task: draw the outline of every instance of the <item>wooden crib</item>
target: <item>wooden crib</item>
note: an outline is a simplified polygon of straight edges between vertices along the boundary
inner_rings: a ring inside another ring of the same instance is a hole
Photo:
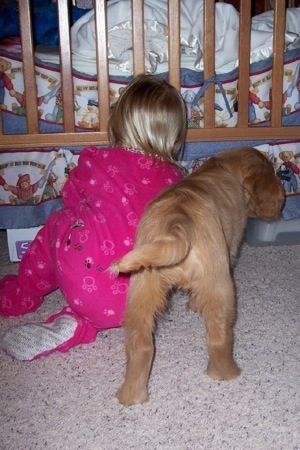
[[[73,146],[93,144],[108,144],[107,124],[110,108],[109,81],[109,67],[107,41],[106,0],[94,0],[96,32],[98,100],[100,114],[98,131],[76,130],[73,115],[69,112],[74,111],[74,89],[72,79],[72,59],[69,16],[69,0],[57,0],[59,24],[61,81],[63,111],[68,113],[63,114],[63,131],[58,133],[39,133],[39,121],[38,110],[35,100],[37,96],[37,89],[35,80],[34,47],[31,18],[31,0],[21,0],[19,4],[24,83],[26,98],[27,133],[11,134],[4,133],[0,122],[0,149],[61,146]],[[274,38],[273,67],[277,68],[272,73],[272,92],[270,100],[272,104],[270,122],[268,126],[250,126],[248,122],[249,64],[251,13],[251,1],[241,0],[239,4],[240,22],[239,47],[238,96],[239,112],[236,127],[217,127],[215,123],[214,112],[215,93],[213,84],[204,92],[204,109],[213,113],[205,115],[202,128],[188,130],[186,142],[211,141],[224,141],[273,139],[299,139],[299,126],[282,125],[282,94],[286,0],[276,0],[274,10]],[[180,89],[180,0],[166,0],[168,7],[168,45],[169,49],[168,76],[170,82]],[[215,22],[215,0],[204,0],[203,26],[204,36],[203,58],[204,62],[204,79],[211,79],[215,72],[215,42],[214,38]],[[132,17],[133,65],[133,73],[138,74],[145,71],[144,58],[143,0],[133,0]]]

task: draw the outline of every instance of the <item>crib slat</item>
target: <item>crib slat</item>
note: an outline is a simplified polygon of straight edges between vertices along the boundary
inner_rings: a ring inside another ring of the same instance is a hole
[[[238,91],[238,127],[246,127],[248,124],[248,111],[249,91],[249,87],[250,49],[251,20],[251,3],[247,0],[240,0],[240,13],[239,36],[239,68]]]
[[[23,68],[24,86],[24,90],[26,97],[26,108],[27,128],[27,132],[31,134],[39,133],[37,99],[37,92],[34,61],[34,48],[32,31],[31,20],[31,13],[30,0],[24,0],[19,2],[19,13],[21,37]]]
[[[265,127],[248,127],[197,129],[189,129],[187,133],[186,142],[193,142],[228,141],[242,141],[265,140],[273,141],[278,139],[283,140],[291,140],[295,139],[299,140],[299,126],[286,126],[277,128]],[[86,131],[88,132],[64,133],[56,133],[26,134],[14,135],[10,134],[1,136],[0,143],[0,151],[4,151],[8,148],[30,148],[38,146],[40,147],[67,146],[80,146],[108,144],[107,132],[102,132]]]
[[[285,4],[285,0],[276,0],[275,4],[274,15],[273,54],[272,86],[272,92],[270,100],[272,105],[271,114],[271,127],[279,127],[282,123],[282,103],[283,81],[284,52],[285,19],[286,15]]]
[[[203,30],[204,35],[203,38],[204,43],[203,46],[204,74],[205,81],[214,76],[215,72],[215,0],[208,0],[204,2],[204,12],[203,17],[204,21]],[[209,129],[215,127],[215,111],[214,107],[215,101],[215,87],[212,83],[205,92],[204,97],[204,128]]]
[[[95,0],[97,62],[99,93],[100,131],[74,132],[74,99],[71,61],[70,28],[68,17],[69,0],[57,0],[59,15],[59,30],[61,42],[61,73],[63,93],[64,133],[39,133],[37,104],[33,99],[37,98],[37,91],[34,73],[33,48],[30,14],[31,0],[19,0],[23,55],[24,84],[27,100],[26,110],[28,122],[27,133],[16,135],[3,135],[3,128],[0,123],[0,150],[11,147],[29,148],[34,145],[43,147],[73,145],[107,144],[107,121],[109,113],[109,83],[107,53],[107,26],[104,13],[107,7],[107,0]],[[275,5],[273,81],[272,98],[271,123],[270,127],[248,126],[249,62],[250,44],[248,40],[249,12],[249,0],[240,0],[240,12],[241,26],[239,64],[240,64],[238,125],[234,128],[215,128],[215,91],[213,83],[205,93],[205,121],[204,128],[187,130],[187,142],[233,140],[250,140],[299,139],[299,126],[282,126],[281,119],[282,106],[283,50],[285,0],[276,0]],[[168,0],[169,32],[169,81],[177,87],[180,87],[180,25],[180,0]],[[212,77],[215,71],[215,0],[204,0],[204,53],[205,79]],[[144,72],[144,29],[143,25],[144,5],[143,0],[132,0],[132,14],[134,61],[134,74]],[[6,120],[10,120],[10,113],[3,114]]]
[[[99,123],[100,131],[106,131],[109,114],[110,103],[109,90],[109,73],[108,62],[107,29],[106,4],[106,0],[95,0],[94,4],[95,14],[96,40],[97,56],[97,67],[98,99],[98,110],[102,112],[99,115]]]
[[[186,142],[193,142],[228,141],[267,140],[271,141],[279,139],[284,140],[288,140],[299,139],[299,126],[286,126],[277,128],[265,127],[248,127],[197,129],[188,129]],[[44,133],[32,135],[33,134],[7,135],[1,136],[0,143],[0,149],[4,150],[8,148],[31,148],[34,146],[44,147],[63,146],[81,146],[107,144],[107,132],[88,132],[64,133]]]
[[[180,0],[168,0],[168,23],[173,25],[168,27],[168,37],[169,71],[169,82],[173,85],[178,89],[180,88],[180,58],[181,54],[180,49]]]
[[[63,115],[64,131],[70,133],[75,131],[74,116],[74,92],[72,70],[71,45],[70,34],[69,9],[68,4],[68,0],[58,0],[57,4],[58,8],[59,29],[60,47],[60,59],[61,81]]]
[[[143,0],[132,0],[131,4],[132,12],[132,31],[133,53],[134,62],[133,65],[133,70],[134,76],[145,72],[145,60],[144,37],[144,4]]]
[[[186,142],[211,141],[242,141],[267,140],[271,142],[275,140],[291,140],[295,139],[299,140],[299,126],[294,126],[266,127],[258,126],[232,127],[209,129],[189,129],[187,132]]]

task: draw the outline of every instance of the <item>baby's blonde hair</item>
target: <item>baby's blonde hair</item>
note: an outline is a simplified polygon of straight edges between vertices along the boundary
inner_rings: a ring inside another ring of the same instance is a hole
[[[127,87],[126,87],[115,105],[108,122],[108,132],[111,146],[124,146],[142,150],[148,155],[153,155],[160,156],[174,163],[180,152],[184,144],[186,133],[186,109],[184,101],[179,91],[173,86],[163,79],[150,75],[144,75],[143,74],[135,77]]]

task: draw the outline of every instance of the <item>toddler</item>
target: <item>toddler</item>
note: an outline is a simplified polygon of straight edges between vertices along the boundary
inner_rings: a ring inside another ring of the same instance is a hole
[[[71,171],[62,194],[64,207],[52,214],[31,244],[20,263],[18,275],[7,275],[0,282],[0,315],[8,317],[17,316],[35,311],[42,303],[44,296],[59,288],[68,305],[61,311],[39,324],[30,323],[25,325],[12,327],[3,337],[2,346],[5,352],[18,360],[30,360],[58,351],[65,352],[77,345],[94,341],[98,332],[104,329],[121,326],[124,313],[129,277],[123,274],[113,279],[108,269],[113,261],[119,258],[132,249],[137,225],[145,207],[164,187],[180,180],[183,176],[176,159],[184,143],[186,132],[186,111],[184,102],[178,90],[165,81],[150,75],[139,75],[124,89],[111,114],[108,125],[110,148],[87,147],[80,154],[77,166]]]

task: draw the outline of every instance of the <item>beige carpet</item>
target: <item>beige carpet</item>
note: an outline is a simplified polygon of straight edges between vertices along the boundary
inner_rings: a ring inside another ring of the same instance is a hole
[[[123,380],[124,364],[123,329],[114,329],[99,334],[95,343],[78,347],[65,354],[56,354],[31,362],[18,362],[0,351],[0,405],[1,411],[0,434],[0,450],[96,450],[149,449],[188,450],[192,449],[219,450],[300,450],[300,377],[300,325],[299,321],[300,297],[300,246],[262,247],[250,247],[244,244],[235,273],[238,296],[238,318],[235,328],[236,340],[235,351],[236,359],[243,371],[239,379],[228,382],[211,381],[205,373],[207,360],[203,324],[196,314],[185,311],[186,297],[178,295],[173,299],[170,310],[159,322],[156,343],[157,351],[150,383],[150,401],[146,404],[128,408],[119,406],[114,393]],[[43,320],[63,306],[64,302],[58,291],[47,297],[42,307],[35,313],[12,319],[0,319],[0,339],[7,328],[15,324]],[[0,276],[17,271],[18,264],[9,263],[5,231],[0,231]]]

